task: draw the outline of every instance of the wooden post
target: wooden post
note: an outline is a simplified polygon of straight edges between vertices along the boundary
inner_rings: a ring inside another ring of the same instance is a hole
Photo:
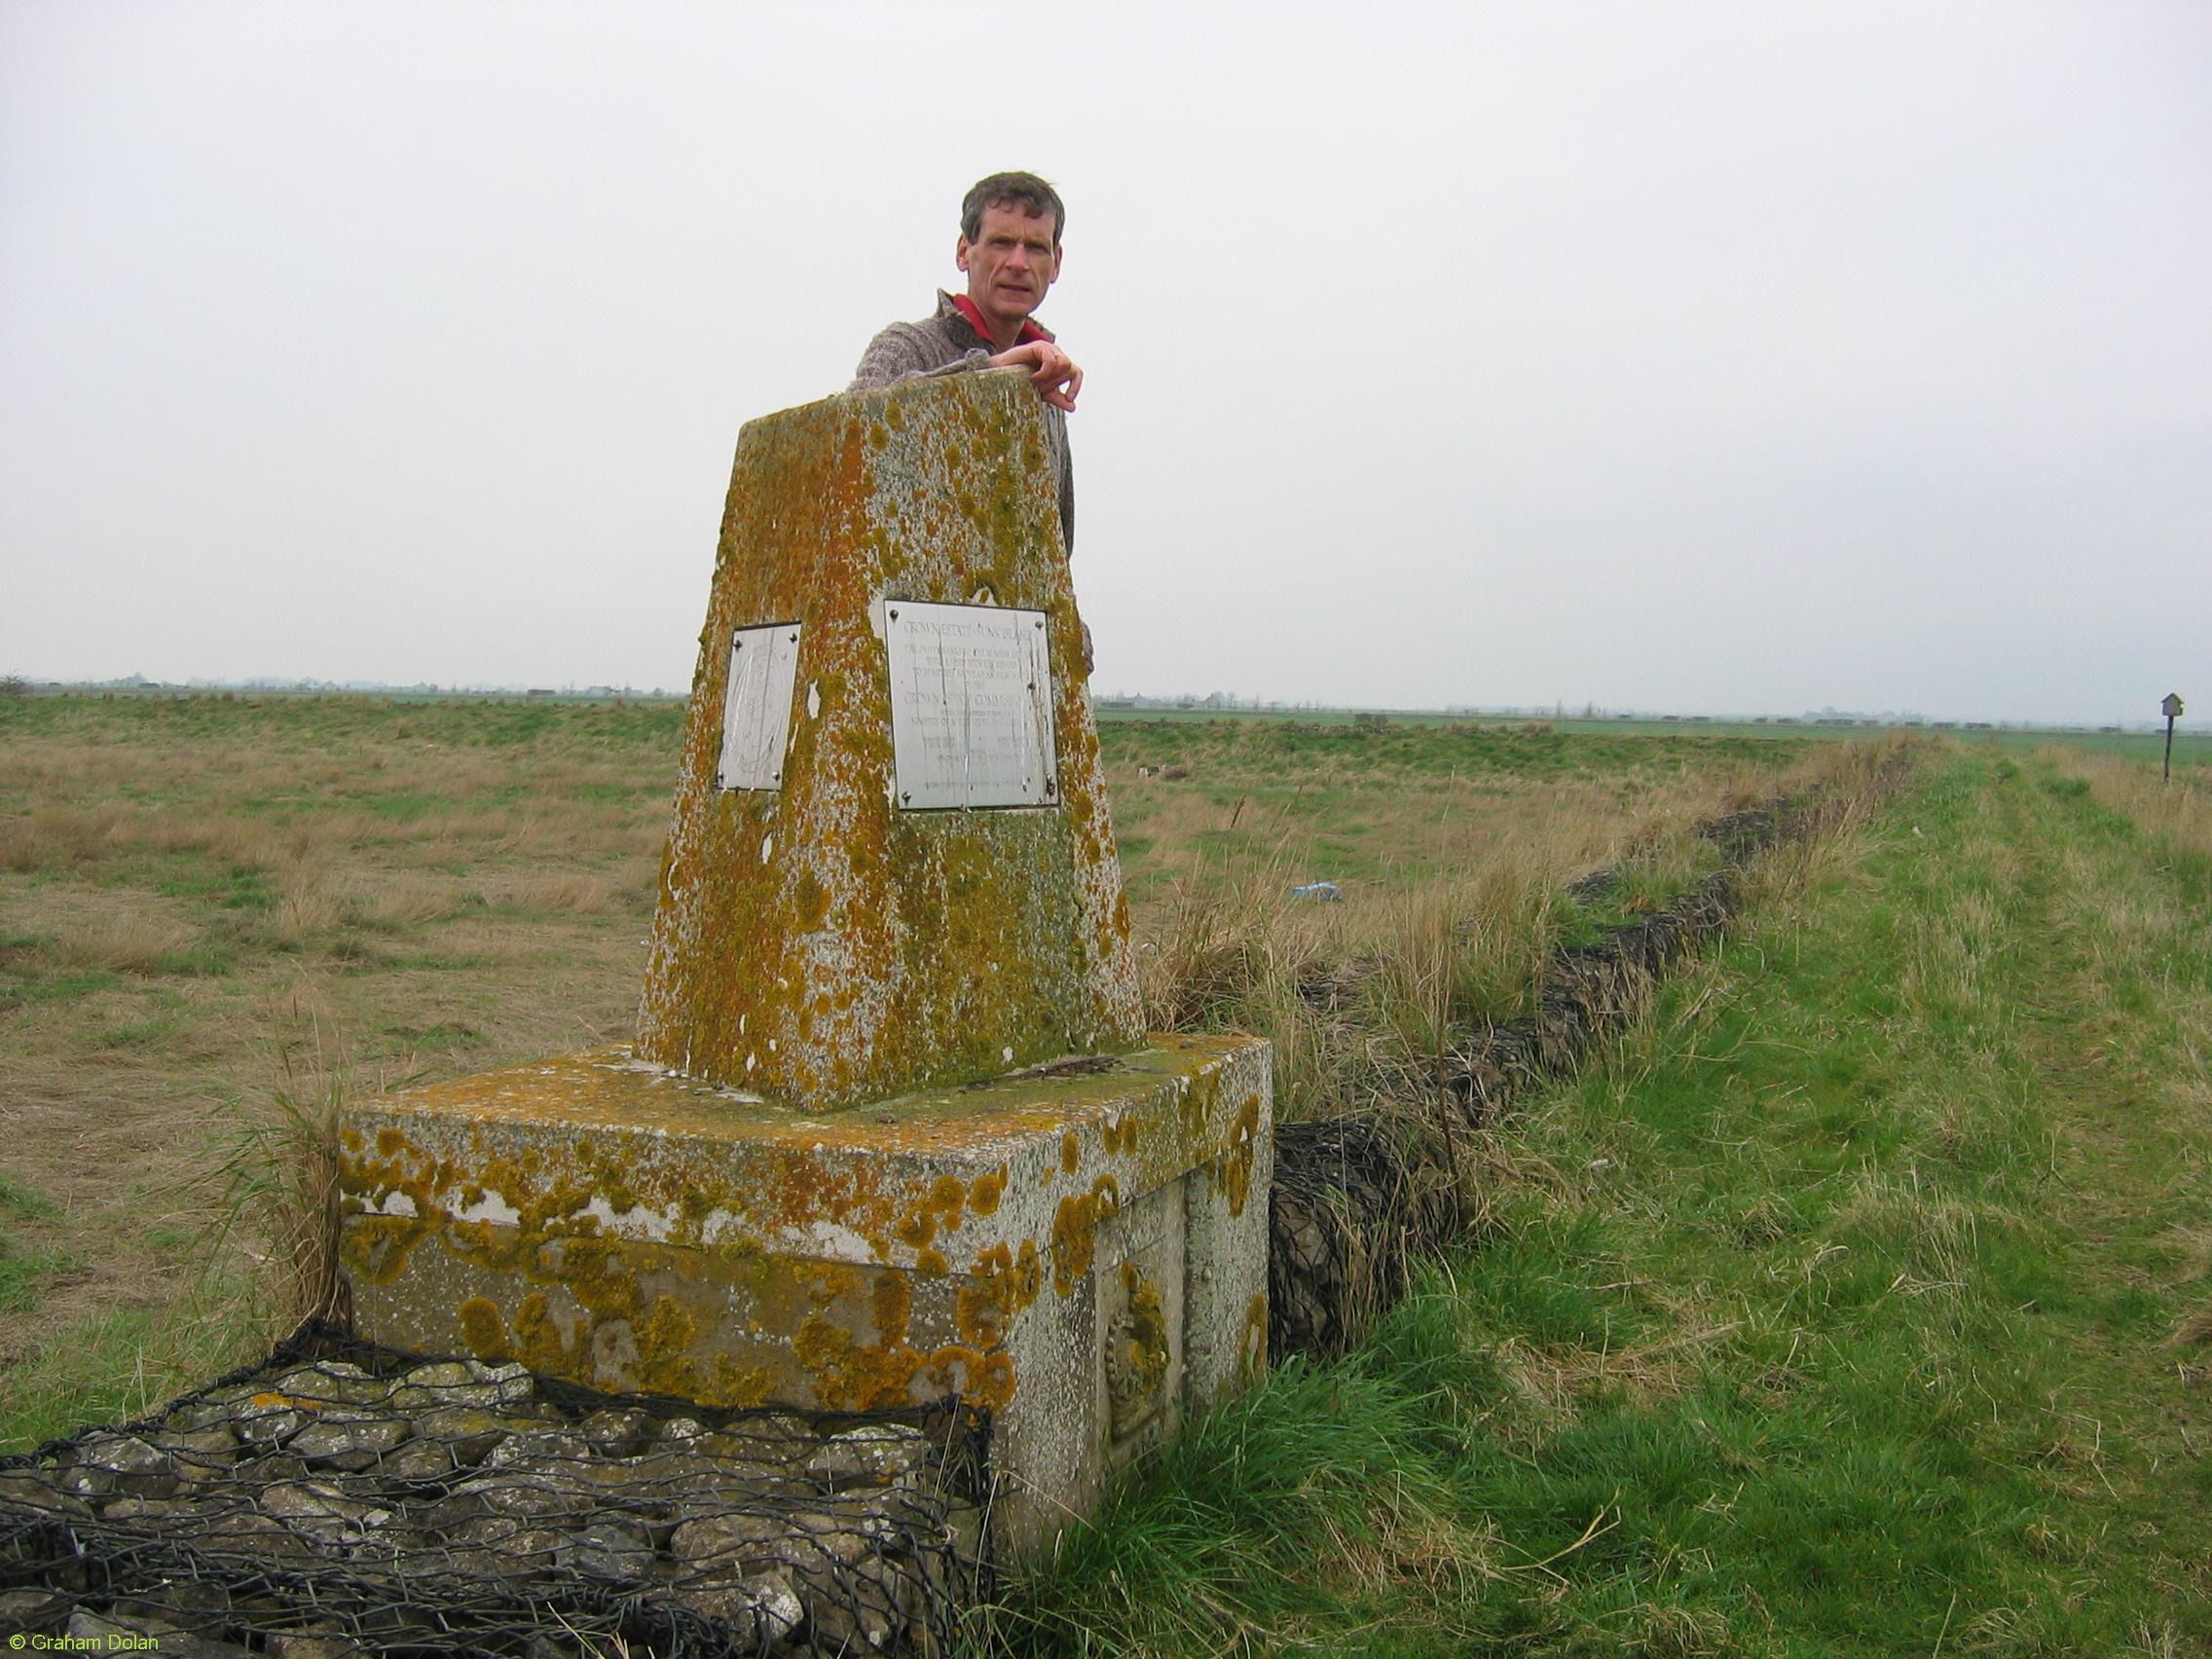
[[[2183,698],[2177,693],[2170,693],[2162,700],[2161,711],[2166,720],[2166,731],[2162,782],[2170,782],[2170,769],[2175,720],[2184,712]]]

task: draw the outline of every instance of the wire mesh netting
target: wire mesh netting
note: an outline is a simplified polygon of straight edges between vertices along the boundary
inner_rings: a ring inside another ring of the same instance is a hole
[[[0,1629],[144,1651],[325,1659],[349,1655],[691,1655],[945,1653],[966,1607],[986,1599],[987,1420],[954,1406],[865,1415],[707,1410],[676,1400],[592,1394],[508,1366],[405,1358],[311,1326],[258,1366],[216,1382],[133,1423],[93,1428],[0,1463]]]

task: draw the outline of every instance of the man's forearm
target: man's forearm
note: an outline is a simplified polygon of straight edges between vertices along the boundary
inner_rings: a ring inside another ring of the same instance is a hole
[[[895,330],[886,330],[871,341],[847,390],[854,391],[876,388],[907,379],[972,371],[988,365],[989,353],[975,348],[949,362],[933,362],[924,345]]]

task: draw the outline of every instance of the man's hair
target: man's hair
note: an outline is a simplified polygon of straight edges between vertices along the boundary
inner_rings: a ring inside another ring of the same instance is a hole
[[[962,203],[961,234],[971,243],[979,240],[982,215],[988,206],[1014,206],[1038,217],[1050,213],[1053,220],[1052,241],[1058,247],[1065,228],[1065,207],[1053,185],[1034,174],[1021,171],[995,173],[979,181],[967,194]]]

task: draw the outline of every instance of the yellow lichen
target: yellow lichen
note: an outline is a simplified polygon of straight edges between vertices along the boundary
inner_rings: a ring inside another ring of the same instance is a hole
[[[1041,1267],[1034,1241],[1024,1240],[1018,1257],[1003,1242],[977,1253],[971,1281],[955,1293],[955,1325],[964,1342],[981,1349],[1002,1345],[1014,1317],[1034,1303],[1041,1289]]]
[[[1214,1167],[1218,1189],[1226,1196],[1232,1217],[1241,1216],[1248,1198],[1257,1153],[1261,1100],[1258,1092],[1250,1094],[1239,1109],[1232,1126],[1229,1147]]]
[[[502,1363],[514,1358],[505,1321],[496,1303],[484,1296],[466,1298],[457,1309],[463,1340],[473,1355],[488,1362]]]
[[[759,1366],[744,1367],[727,1354],[717,1354],[714,1359],[714,1378],[701,1387],[697,1396],[701,1404],[717,1407],[751,1407],[765,1403],[771,1391],[772,1378],[767,1368]]]
[[[645,1391],[689,1396],[696,1395],[695,1367],[689,1353],[697,1335],[697,1322],[692,1313],[674,1298],[664,1294],[656,1297],[645,1318],[632,1324],[639,1355],[640,1384]]]
[[[1071,1295],[1090,1270],[1095,1246],[1095,1228],[1100,1220],[1117,1212],[1120,1206],[1119,1183],[1113,1175],[1100,1175],[1088,1194],[1063,1198],[1056,1209],[1051,1245],[1054,1290],[1061,1296]]]
[[[1141,1273],[1134,1262],[1124,1262],[1119,1272],[1124,1294],[1124,1318],[1118,1328],[1125,1333],[1121,1342],[1120,1361],[1132,1390],[1146,1397],[1156,1392],[1165,1377],[1171,1359],[1165,1314],[1157,1287]]]
[[[977,1178],[969,1190],[969,1205],[977,1216],[985,1217],[995,1214],[1004,1193],[1008,1174],[1006,1166],[1002,1164],[999,1168]]]
[[[1254,1295],[1248,1306],[1242,1339],[1239,1345],[1237,1365],[1239,1386],[1250,1386],[1265,1373],[1268,1353],[1269,1305],[1267,1294],[1263,1291]]]

